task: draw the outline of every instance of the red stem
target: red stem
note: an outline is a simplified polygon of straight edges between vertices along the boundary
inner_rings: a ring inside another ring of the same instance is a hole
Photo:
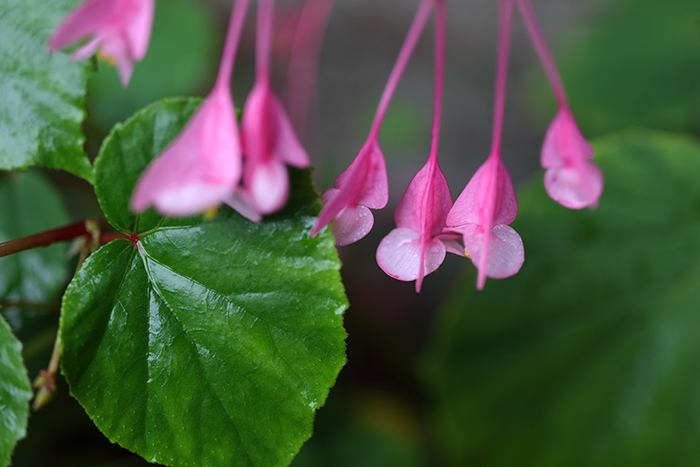
[[[0,257],[2,257],[15,253],[38,247],[46,247],[56,242],[71,240],[82,236],[91,235],[86,226],[86,221],[81,221],[70,225],[13,240],[0,244]]]

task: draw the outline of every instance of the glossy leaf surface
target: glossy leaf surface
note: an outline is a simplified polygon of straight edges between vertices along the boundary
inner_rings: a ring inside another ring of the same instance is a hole
[[[31,171],[26,173],[0,174],[0,181],[0,233],[0,243],[62,226],[70,222],[59,192],[38,172]],[[47,303],[56,299],[68,280],[68,262],[65,243],[59,243],[43,248],[37,248],[0,258],[0,301],[14,303],[35,303],[45,309]],[[4,309],[3,313],[17,333],[21,334],[24,321],[31,318],[36,312],[23,305],[21,310],[15,307]]]
[[[91,65],[87,62],[71,62],[67,53],[48,54],[46,43],[49,34],[65,13],[78,2],[74,0],[4,0],[0,5],[0,98],[0,170],[24,169],[30,166],[40,166],[66,170],[92,182],[92,168],[82,148],[84,139],[80,126],[85,114],[84,99],[87,79]]]
[[[568,211],[548,199],[539,180],[519,197],[521,209],[515,224],[527,247],[528,258],[519,274],[507,280],[490,282],[483,293],[470,293],[468,286],[456,294],[440,329],[432,363],[444,444],[451,456],[449,465],[607,467],[697,466],[700,462],[700,183],[700,143],[691,137],[635,130],[594,142],[596,158],[606,176],[606,189],[597,210]]]
[[[29,416],[29,401],[33,395],[27,373],[22,360],[21,352],[22,348],[20,343],[14,336],[10,327],[4,319],[0,316],[0,466],[9,466],[12,452],[17,441],[25,436],[28,416]]]
[[[118,126],[106,140],[96,163],[98,200],[111,223],[123,232],[142,235],[136,244],[123,238],[109,243],[90,257],[72,282],[64,298],[61,331],[64,344],[62,366],[71,391],[105,435],[150,461],[177,466],[287,466],[311,432],[315,410],[323,404],[346,358],[342,314],[347,306],[338,271],[340,265],[328,230],[311,240],[307,235],[321,206],[306,171],[294,171],[292,178],[293,191],[287,209],[256,224],[223,207],[214,220],[161,218],[151,211],[137,217],[125,211],[138,176],[153,156],[159,153],[193,113],[198,100],[163,100],[139,113],[122,126]]]

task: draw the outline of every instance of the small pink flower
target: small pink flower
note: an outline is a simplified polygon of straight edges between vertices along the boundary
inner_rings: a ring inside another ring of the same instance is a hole
[[[392,277],[404,281],[416,281],[416,291],[420,292],[423,277],[435,271],[442,263],[448,251],[463,256],[464,252],[458,241],[462,235],[444,233],[447,215],[452,206],[452,199],[447,182],[437,162],[437,158],[431,158],[413,179],[395,211],[395,221],[397,226],[381,241],[376,254],[377,261],[382,270]]]
[[[310,162],[307,154],[297,139],[287,113],[271,89],[270,80],[270,61],[274,7],[274,0],[259,0],[258,7],[256,50],[256,82],[245,103],[241,128],[243,149],[245,157],[243,173],[243,187],[238,189],[239,196],[229,204],[235,206],[246,206],[250,219],[258,219],[264,214],[269,214],[279,210],[285,205],[289,194],[289,180],[286,164],[300,168],[307,167]]]
[[[374,220],[370,209],[380,209],[387,205],[388,197],[388,187],[385,160],[379,145],[378,135],[391,99],[424,27],[435,0],[422,0],[383,92],[367,140],[350,166],[337,177],[333,188],[326,190],[323,194],[324,205],[311,232],[312,237],[333,220],[333,233],[339,246],[350,244],[364,237],[371,230]]]
[[[476,172],[448,214],[446,222],[448,228],[462,233],[466,251],[478,270],[477,289],[483,289],[487,277],[499,279],[511,276],[518,272],[524,261],[524,249],[522,240],[515,230],[508,225],[516,218],[518,206],[511,178],[499,155],[492,155]]]
[[[72,60],[80,60],[90,57],[100,50],[100,55],[115,62],[123,87],[127,85],[133,72],[134,63],[143,59],[147,51],[150,38],[154,12],[154,0],[89,0],[71,12],[56,29],[49,40],[49,49],[53,52],[88,37],[88,42],[72,53]]]
[[[362,238],[370,231],[373,225],[374,219],[370,209],[380,209],[387,205],[388,199],[388,185],[385,160],[378,143],[375,139],[369,139],[362,148],[358,155],[348,168],[337,177],[333,188],[324,191],[323,196],[324,205],[311,232],[311,236],[316,235],[322,228],[333,220],[333,233],[336,239],[337,245],[342,246],[353,243]]]
[[[582,135],[570,111],[565,108],[560,110],[550,126],[546,134],[541,156],[541,164],[546,170],[544,184],[550,197],[565,207],[572,209],[580,209],[597,205],[603,190],[603,177],[602,173],[596,164],[590,161],[593,157],[594,153],[592,148]]]
[[[240,146],[237,134],[235,114],[230,94],[223,88],[216,89],[205,99],[179,135],[143,173],[135,189],[131,202],[131,209],[136,212],[140,212],[152,205],[160,214],[172,216],[184,216],[196,214],[217,206],[226,198],[231,195],[240,177]]]
[[[289,179],[285,163],[295,167],[303,168],[309,166],[309,159],[306,152],[298,141],[288,117],[277,97],[272,92],[268,79],[263,79],[254,86],[244,106],[242,125],[242,136],[245,159],[243,182],[252,207],[262,214],[269,214],[282,208],[286,203],[289,192]]]
[[[131,199],[131,210],[140,212],[153,205],[161,215],[184,216],[197,214],[217,206],[234,194],[241,175],[241,150],[233,101],[230,90],[230,79],[242,28],[249,0],[237,0],[234,5],[216,83],[211,93],[207,96],[183,129],[164,151],[147,167],[138,182]]]
[[[550,197],[565,207],[573,209],[579,209],[596,206],[603,191],[603,175],[597,165],[589,160],[593,158],[593,150],[581,133],[570,109],[563,84],[552,55],[540,28],[531,4],[529,0],[517,0],[518,6],[530,37],[542,63],[553,90],[559,109],[546,134],[541,155],[541,163],[546,170],[544,184]]]

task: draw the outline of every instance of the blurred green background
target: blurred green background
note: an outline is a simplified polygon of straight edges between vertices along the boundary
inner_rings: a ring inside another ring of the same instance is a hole
[[[489,280],[484,292],[476,293],[474,268],[469,261],[450,256],[439,270],[426,278],[422,294],[416,296],[413,284],[394,281],[379,269],[373,256],[379,240],[391,230],[393,211],[409,181],[428,156],[432,103],[432,41],[428,27],[398,91],[380,138],[388,160],[391,191],[390,205],[376,215],[375,229],[366,239],[340,250],[345,284],[352,307],[346,312],[348,363],[316,421],[315,434],[292,464],[297,467],[334,466],[634,467],[700,466],[700,141],[700,2],[696,0],[640,0],[576,1],[545,0],[533,2],[559,64],[574,112],[585,135],[591,137],[607,183],[598,209],[574,212],[561,208],[544,194],[538,160],[540,142],[554,111],[554,102],[520,22],[516,20],[503,154],[519,191],[520,211],[514,226],[524,240],[527,260],[518,276],[502,281]],[[366,136],[376,103],[418,1],[343,0],[336,3],[324,47],[310,130],[303,138],[314,161],[319,191],[329,187],[338,173],[350,163]],[[93,158],[110,127],[154,100],[173,95],[206,95],[214,79],[231,1],[159,0],[149,55],[136,68],[130,87],[122,89],[113,68],[100,62],[89,86],[86,149]],[[488,154],[495,59],[497,1],[451,1],[448,66],[441,161],[455,198]],[[27,438],[18,444],[14,466],[122,467],[148,465],[145,461],[111,443],[99,433],[60,380],[57,399],[31,416]],[[9,291],[1,299],[40,298],[43,306],[21,313],[15,306],[2,310],[23,341],[31,379],[48,361],[57,320],[57,292],[67,281],[65,270],[56,283],[39,286],[38,297]],[[57,208],[53,224],[100,214],[90,187],[71,175],[33,170],[29,177],[49,177],[70,211]],[[234,99],[241,106],[253,80],[254,30],[250,13],[234,79]],[[286,73],[285,48],[275,51],[275,82],[281,91]],[[32,180],[11,180],[19,192],[30,192]],[[279,0],[279,9],[293,11],[300,2]]]

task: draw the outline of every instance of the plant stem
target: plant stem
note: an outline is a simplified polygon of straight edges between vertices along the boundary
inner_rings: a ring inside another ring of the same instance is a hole
[[[380,129],[390,102],[416,45],[420,37],[426,23],[434,2],[434,0],[422,0],[410,28],[393,69],[380,99],[371,129],[369,139],[378,137]]]
[[[69,240],[91,234],[87,229],[86,224],[87,221],[84,220],[67,226],[24,237],[0,244],[0,257],[2,257],[15,253],[38,247],[46,247],[56,242]]]

